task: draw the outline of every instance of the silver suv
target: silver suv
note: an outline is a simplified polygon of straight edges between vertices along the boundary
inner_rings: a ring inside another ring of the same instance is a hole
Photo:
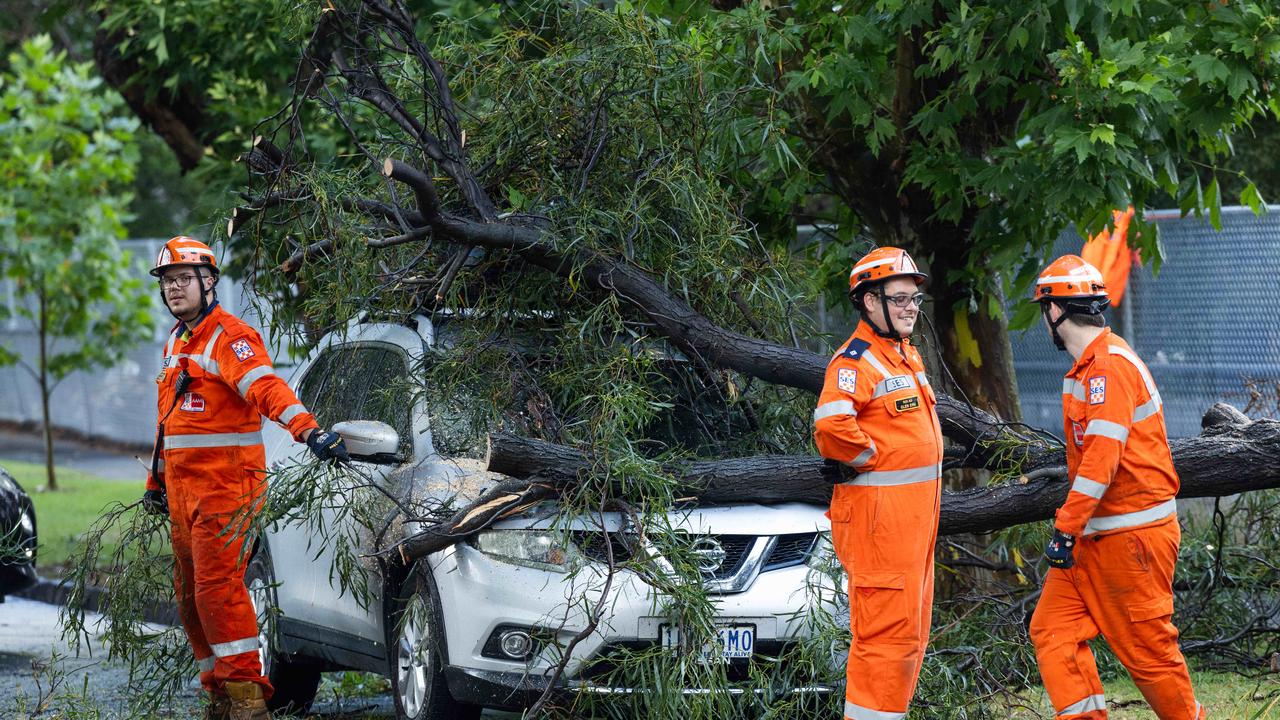
[[[604,592],[606,558],[620,564],[639,548],[626,540],[629,520],[615,513],[566,522],[545,506],[499,522],[470,539],[429,556],[407,568],[370,558],[419,530],[424,513],[405,508],[457,509],[497,482],[476,458],[448,456],[441,408],[430,408],[431,393],[401,391],[422,368],[436,339],[431,321],[420,316],[414,325],[359,323],[324,339],[293,375],[291,384],[323,425],[336,428],[365,460],[333,474],[341,501],[380,508],[362,520],[336,506],[318,520],[276,523],[261,537],[245,578],[259,614],[264,666],[276,689],[273,706],[302,712],[312,703],[321,671],[351,669],[382,673],[390,678],[398,716],[412,720],[477,717],[483,707],[518,710],[541,695],[566,646],[572,648],[552,691],[560,693],[631,693],[637,690],[609,683],[610,656],[640,648],[681,647],[680,632],[664,613],[664,596],[637,574],[623,569],[615,573],[596,629],[571,645]],[[683,510],[665,519],[671,527],[686,533],[715,610],[718,641],[700,648],[699,662],[724,664],[730,677],[746,675],[752,663],[769,659],[807,633],[806,611],[832,612],[824,597],[837,596],[831,576],[816,569],[829,555],[828,524],[822,508],[798,503],[773,505],[744,504]],[[306,463],[305,450],[268,422],[265,432],[269,468],[281,477]],[[810,684],[782,690],[788,693],[826,693],[831,689]]]

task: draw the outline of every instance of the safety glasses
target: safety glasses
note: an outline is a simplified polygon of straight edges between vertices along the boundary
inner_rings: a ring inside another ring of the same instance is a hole
[[[924,293],[916,293],[912,294],[902,293],[890,296],[881,294],[881,297],[890,304],[898,308],[905,308],[909,306],[920,307],[925,299]]]

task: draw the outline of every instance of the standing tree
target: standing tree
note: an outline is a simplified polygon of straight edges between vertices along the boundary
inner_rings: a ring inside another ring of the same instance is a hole
[[[35,358],[24,357],[14,349],[0,344],[0,365],[18,363],[38,382],[41,396],[48,488],[55,489],[50,396],[57,384],[71,372],[113,365],[122,351],[148,337],[152,329],[150,303],[128,255],[116,243],[123,236],[129,196],[118,191],[132,180],[137,154],[133,138],[138,121],[115,116],[122,103],[116,93],[103,89],[101,80],[92,76],[90,63],[70,64],[63,53],[54,53],[48,35],[27,40],[19,51],[9,56],[9,68],[0,78],[0,135],[5,139],[0,158],[0,274],[15,284],[19,298],[15,313],[30,322],[39,340]],[[11,311],[0,305],[0,319]]]
[[[1248,138],[1252,124],[1274,116],[1280,28],[1272,2],[1134,2],[1043,0],[972,2],[856,0],[845,2],[736,3],[714,1],[706,19],[725,59],[719,72],[752,91],[741,96],[755,122],[740,117],[734,143],[750,159],[737,181],[765,205],[794,208],[817,189],[839,200],[814,218],[839,223],[846,243],[830,245],[847,261],[854,236],[908,248],[928,263],[942,353],[969,399],[1007,419],[1018,417],[1018,404],[1003,300],[1023,296],[1059,233],[1070,224],[1093,233],[1108,221],[1112,208],[1137,207],[1140,231],[1131,236],[1147,258],[1159,258],[1155,227],[1141,223],[1144,208],[1174,202],[1185,211],[1207,209],[1216,226],[1222,199],[1218,166],[1230,159],[1233,137]],[[1258,210],[1262,201],[1254,184],[1230,171],[1241,202]],[[675,1],[683,10],[707,10],[703,3]]]

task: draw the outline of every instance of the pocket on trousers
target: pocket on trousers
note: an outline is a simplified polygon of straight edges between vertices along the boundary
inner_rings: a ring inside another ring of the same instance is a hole
[[[1148,601],[1129,606],[1128,611],[1130,622],[1141,622],[1171,616],[1173,612],[1173,598],[1169,596]]]
[[[905,586],[905,573],[891,572],[861,572],[853,574],[852,583],[856,589],[882,589],[903,590]]]
[[[852,594],[850,600],[853,612],[854,625],[853,630],[856,642],[916,642],[919,634],[918,623],[911,620],[915,613],[906,605],[905,574],[890,572],[855,573],[851,578]]]

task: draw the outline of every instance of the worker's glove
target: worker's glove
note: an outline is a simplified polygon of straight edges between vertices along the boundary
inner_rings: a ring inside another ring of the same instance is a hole
[[[316,457],[321,460],[334,460],[340,462],[350,462],[350,457],[342,436],[335,432],[316,429],[307,438],[306,443]]]
[[[1065,534],[1055,528],[1053,535],[1045,549],[1045,557],[1052,567],[1063,569],[1071,568],[1074,564],[1073,553],[1076,542],[1075,536]]]
[[[842,483],[845,479],[842,463],[831,459],[825,459],[820,469],[820,474],[824,480],[833,485]]]
[[[156,515],[167,516],[169,512],[166,493],[162,490],[146,490],[142,498],[142,506],[148,513]]]

